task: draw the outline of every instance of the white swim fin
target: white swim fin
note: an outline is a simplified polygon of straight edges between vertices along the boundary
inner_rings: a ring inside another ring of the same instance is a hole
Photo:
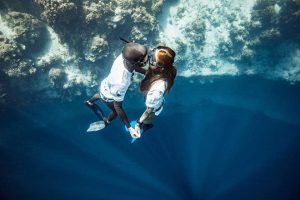
[[[87,132],[90,132],[102,130],[104,127],[105,129],[105,125],[104,121],[101,120],[101,121],[94,122],[90,124],[89,129],[88,127]]]

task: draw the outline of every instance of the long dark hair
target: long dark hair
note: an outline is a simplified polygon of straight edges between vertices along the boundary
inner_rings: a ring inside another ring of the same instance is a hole
[[[146,73],[144,78],[141,82],[140,87],[140,89],[144,94],[148,92],[151,86],[155,81],[159,80],[163,80],[167,81],[167,85],[166,92],[168,93],[172,87],[177,73],[177,71],[173,63],[175,55],[175,52],[169,48],[160,48],[162,49],[158,49],[158,57],[156,63],[156,68],[149,67],[148,71]]]

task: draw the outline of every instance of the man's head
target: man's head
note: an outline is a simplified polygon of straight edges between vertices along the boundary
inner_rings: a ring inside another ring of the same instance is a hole
[[[123,58],[128,65],[135,67],[141,67],[145,66],[148,62],[148,55],[147,48],[143,45],[136,43],[131,42],[126,44],[122,51],[122,54]]]

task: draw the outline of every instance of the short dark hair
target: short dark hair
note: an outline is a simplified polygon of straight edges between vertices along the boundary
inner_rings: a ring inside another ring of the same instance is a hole
[[[143,61],[148,52],[147,53],[147,49],[145,46],[138,43],[137,43],[129,42],[131,43],[126,43],[122,51],[122,55],[124,60],[131,64],[138,64]]]

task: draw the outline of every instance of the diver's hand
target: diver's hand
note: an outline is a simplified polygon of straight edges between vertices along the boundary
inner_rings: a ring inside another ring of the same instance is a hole
[[[132,138],[139,138],[141,136],[140,133],[139,134],[136,130],[131,127],[129,128],[128,129]]]

